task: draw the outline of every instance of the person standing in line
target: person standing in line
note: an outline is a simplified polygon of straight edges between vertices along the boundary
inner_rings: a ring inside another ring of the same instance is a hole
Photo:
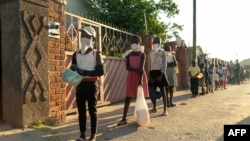
[[[206,58],[204,61],[204,73],[205,79],[206,93],[207,95],[209,92],[209,88],[211,84],[211,79],[210,79],[208,70],[209,68],[209,63]]]
[[[218,90],[220,87],[222,91],[223,88],[224,82],[224,68],[222,63],[219,63],[218,69],[219,81],[218,86]]]
[[[204,63],[201,63],[200,66],[200,70],[203,75],[204,76],[200,78],[199,83],[200,86],[202,91],[200,94],[201,95],[205,95],[205,93],[208,93],[208,87],[207,83],[208,79],[207,75],[208,75],[206,71]],[[206,86],[206,91],[205,89]]]
[[[168,82],[166,76],[166,59],[166,55],[165,51],[161,49],[161,39],[158,37],[154,37],[153,42],[153,50],[149,51],[148,56],[148,62],[149,80],[149,86],[158,87],[160,88],[160,92],[164,95],[162,96],[163,102],[163,115],[166,116],[168,115],[167,108],[165,87],[169,86],[168,85]],[[154,113],[158,112],[157,111],[156,104],[156,99],[152,99],[151,97],[152,104],[153,102],[153,107],[150,111]]]
[[[126,57],[126,68],[128,72],[127,76],[126,93],[126,97],[124,105],[123,116],[121,121],[119,121],[117,125],[119,126],[127,124],[127,113],[130,105],[131,99],[137,96],[137,92],[139,84],[140,86],[141,84],[143,89],[144,95],[144,97],[149,97],[148,90],[148,86],[147,77],[146,73],[144,69],[146,56],[144,52],[142,52],[141,45],[141,38],[137,36],[133,36],[131,42],[131,50]]]
[[[234,68],[236,69],[234,69],[235,75],[235,83],[238,85],[240,85],[240,80],[241,82],[240,75],[241,69],[239,68],[241,68],[239,63],[237,58],[236,61]]]
[[[189,74],[190,78],[190,82],[192,95],[194,98],[197,97],[198,94],[199,80],[198,76],[200,72],[200,69],[198,65],[197,67],[197,63],[196,60],[192,60],[192,64],[188,69]]]
[[[219,80],[218,69],[218,65],[214,65],[216,66],[213,68],[213,73],[214,77],[213,75],[215,86],[216,87],[214,87],[216,91],[218,88]]]
[[[167,66],[166,73],[169,85],[170,86],[166,87],[166,93],[167,107],[173,107],[177,105],[173,103],[173,96],[175,89],[176,88],[178,87],[178,83],[175,67],[179,67],[177,66],[178,64],[176,58],[172,53],[171,47],[170,47],[167,45],[166,44],[164,48],[166,52],[166,58]],[[170,97],[168,97],[168,94],[170,94]]]
[[[70,68],[71,70],[76,71],[81,75],[83,76],[83,80],[82,81],[76,88],[76,101],[78,112],[78,116],[80,131],[80,137],[75,141],[85,141],[87,140],[86,133],[86,122],[87,118],[86,111],[87,113],[86,101],[88,104],[88,111],[90,116],[91,122],[91,133],[89,141],[95,141],[96,139],[97,125],[97,101],[99,90],[99,85],[98,80],[100,76],[104,75],[104,73],[103,62],[102,57],[99,51],[93,49],[94,40],[96,36],[96,32],[94,28],[90,26],[84,26],[84,28],[80,30],[81,34],[81,40],[80,45],[81,49],[74,52],[72,59],[72,64]]]
[[[229,74],[228,76],[229,73],[228,70],[228,66],[227,63],[223,65],[224,69],[224,78],[223,83],[223,87],[225,90],[227,85],[228,79]]]
[[[209,72],[209,76],[210,82],[209,80],[210,84],[209,82],[210,87],[209,90],[211,93],[214,93],[215,87],[214,74],[214,64],[213,63],[209,65],[208,72]]]

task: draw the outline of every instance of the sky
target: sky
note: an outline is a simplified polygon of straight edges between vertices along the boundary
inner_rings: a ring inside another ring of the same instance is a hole
[[[209,57],[213,58],[217,58],[228,61],[234,61],[237,59],[240,61],[250,58],[250,51],[248,51],[250,47],[249,40],[250,42],[250,22],[249,18],[250,10],[250,0],[196,0],[196,45],[201,46],[204,52],[209,54]],[[182,40],[184,40],[187,46],[193,46],[193,0],[172,0],[177,4],[180,11],[178,16],[177,14],[174,19],[167,19],[177,23],[180,25],[184,25],[183,30],[179,32]]]

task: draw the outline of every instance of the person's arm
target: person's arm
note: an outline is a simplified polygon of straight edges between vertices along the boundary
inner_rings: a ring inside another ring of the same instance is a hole
[[[156,77],[156,81],[160,81],[162,78],[164,74],[165,76],[167,64],[166,61],[166,53],[164,52],[162,52],[162,64],[161,73],[157,79]]]
[[[76,55],[77,51],[75,52],[74,52],[72,56],[72,60],[70,68],[72,71],[76,71],[77,69]]]
[[[149,73],[149,78],[148,78],[151,83],[154,83],[155,80],[151,77],[150,73],[151,69],[151,55],[150,57],[151,51],[149,51],[148,56],[148,73],[149,71],[148,75]]]
[[[162,65],[163,65],[161,69],[161,71],[164,75],[166,73],[166,69],[167,65],[166,66],[167,63],[166,58],[166,54],[163,50],[162,52]]]

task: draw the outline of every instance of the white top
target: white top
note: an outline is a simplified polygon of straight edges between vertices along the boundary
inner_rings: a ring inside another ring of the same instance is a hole
[[[95,69],[96,63],[96,52],[95,54],[94,50],[93,50],[87,54],[83,54],[79,53],[76,54],[76,59],[78,68],[82,69],[83,70],[93,71]]]
[[[149,70],[161,70],[162,73],[165,73],[166,71],[166,65],[167,67],[166,59],[166,55],[164,51],[160,50],[158,52],[150,51],[149,54],[148,69]]]

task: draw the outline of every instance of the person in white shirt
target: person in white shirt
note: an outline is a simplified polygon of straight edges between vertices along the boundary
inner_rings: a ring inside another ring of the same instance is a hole
[[[86,139],[86,125],[87,117],[86,113],[88,109],[88,111],[90,116],[91,134],[89,141],[95,141],[96,139],[97,125],[97,105],[96,107],[99,90],[99,82],[98,82],[100,75],[101,77],[104,73],[103,62],[100,51],[93,49],[94,40],[96,36],[96,33],[94,28],[90,26],[85,26],[84,28],[80,30],[81,34],[81,39],[80,46],[81,48],[75,52],[74,53],[72,59],[72,64],[70,68],[75,71],[76,71],[81,75],[83,76],[83,80],[81,82],[76,88],[76,100],[79,117],[77,118],[79,119],[80,137],[75,141],[85,141]],[[88,103],[88,107],[86,106],[86,102]]]
[[[164,50],[162,49],[161,48],[161,39],[158,37],[154,37],[153,42],[153,50],[149,51],[148,56],[148,65],[149,77],[149,81],[148,85],[151,86],[155,87],[159,87],[161,92],[164,95],[162,96],[163,102],[163,115],[167,116],[168,114],[166,106],[167,105],[165,87],[169,86],[166,78],[166,54]],[[152,104],[153,102],[153,107],[150,111],[155,113],[157,112],[156,103],[156,99],[152,99],[151,97]]]

